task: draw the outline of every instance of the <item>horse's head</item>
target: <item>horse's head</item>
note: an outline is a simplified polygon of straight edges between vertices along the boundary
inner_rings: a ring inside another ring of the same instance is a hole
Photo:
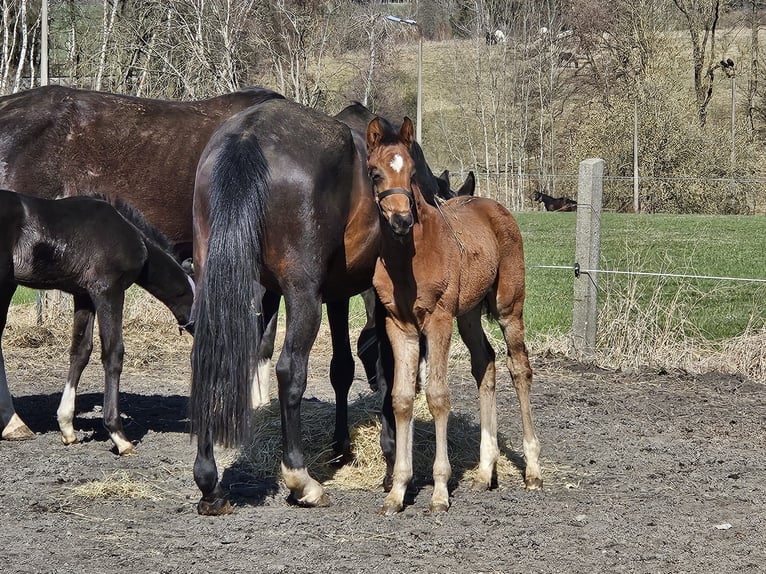
[[[415,220],[415,204],[413,192],[415,166],[409,151],[414,139],[414,132],[411,120],[406,116],[398,133],[394,134],[379,118],[374,118],[368,125],[366,135],[368,158],[368,171],[380,212],[397,236],[406,236],[411,230]]]
[[[534,201],[538,202],[542,201],[542,194],[539,190],[534,193]]]

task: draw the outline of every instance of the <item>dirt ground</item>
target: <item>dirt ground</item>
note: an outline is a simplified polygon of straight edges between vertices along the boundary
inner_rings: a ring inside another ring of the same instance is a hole
[[[521,479],[501,479],[495,490],[474,494],[458,472],[448,514],[429,514],[429,477],[420,475],[409,504],[401,514],[386,518],[377,513],[384,496],[381,488],[328,488],[333,503],[329,508],[307,509],[290,506],[279,480],[250,476],[233,462],[223,476],[237,507],[232,516],[198,517],[195,507],[199,495],[192,476],[194,446],[187,433],[188,348],[145,366],[126,366],[120,402],[129,438],[138,441],[138,455],[119,459],[103,430],[100,415],[102,375],[96,356],[81,386],[75,423],[82,444],[63,447],[54,416],[66,370],[65,360],[51,360],[40,349],[4,348],[17,411],[37,434],[31,442],[0,441],[0,510],[4,571],[21,573],[86,572],[177,573],[193,572],[404,573],[453,572],[457,573],[766,572],[766,386],[727,376],[607,371],[555,357],[534,356],[533,412],[542,448],[544,491],[525,493]],[[499,429],[509,459],[519,454],[520,428],[517,403],[506,371],[499,369]],[[465,364],[458,362],[451,375],[454,410],[468,417],[478,435],[476,391]],[[88,484],[141,486],[143,492],[82,494]],[[306,397],[327,401],[329,384],[317,375],[310,382]],[[364,397],[370,392],[361,378],[355,381],[351,397]]]

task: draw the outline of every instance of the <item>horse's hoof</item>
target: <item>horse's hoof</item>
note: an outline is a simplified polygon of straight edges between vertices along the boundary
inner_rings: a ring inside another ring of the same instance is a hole
[[[307,496],[300,498],[295,497],[292,493],[288,496],[288,500],[291,504],[305,508],[326,507],[331,506],[331,501],[328,495],[323,492],[320,497],[316,499],[312,499]]]
[[[208,501],[203,498],[198,502],[197,511],[199,515],[208,516],[217,516],[229,514],[233,512],[233,507],[226,498],[216,498],[212,501]]]
[[[481,492],[486,491],[490,489],[490,483],[482,480],[474,480],[472,484],[472,490],[476,492]]]
[[[384,502],[380,510],[380,514],[386,516],[391,516],[398,513],[403,509],[403,505],[398,502],[394,502],[384,501]]]
[[[449,503],[441,502],[437,502],[431,501],[429,508],[430,513],[438,513],[447,512],[449,508]]]
[[[25,425],[14,428],[13,430],[4,431],[2,434],[2,439],[6,440],[15,441],[20,441],[33,439],[35,436],[33,432]]]
[[[121,450],[119,450],[119,456],[124,457],[133,456],[137,456],[137,452],[135,448],[131,443],[130,445],[125,447]]]
[[[541,490],[543,487],[543,482],[541,478],[537,477],[533,477],[525,480],[525,486],[527,490]]]

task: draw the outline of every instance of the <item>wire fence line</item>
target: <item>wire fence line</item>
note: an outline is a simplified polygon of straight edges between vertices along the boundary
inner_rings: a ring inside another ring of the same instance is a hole
[[[581,274],[606,274],[668,278],[731,281],[743,282],[766,283],[766,278],[751,278],[688,274],[659,272],[652,272],[625,270],[603,269],[583,269],[576,263],[572,265],[549,265],[535,264],[526,266],[527,269],[546,269],[565,270],[572,271],[577,278]]]

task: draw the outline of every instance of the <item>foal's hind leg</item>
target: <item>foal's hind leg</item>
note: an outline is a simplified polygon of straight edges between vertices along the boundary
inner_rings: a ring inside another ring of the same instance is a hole
[[[473,490],[486,490],[490,488],[495,470],[499,452],[497,437],[495,353],[484,332],[481,323],[481,306],[457,318],[459,332],[470,353],[472,374],[478,386],[479,396],[481,437],[480,446],[480,458],[478,471],[473,483]]]
[[[103,411],[104,425],[108,432],[120,455],[134,454],[134,445],[126,438],[120,416],[119,407],[119,387],[124,355],[124,346],[122,332],[122,324],[124,300],[124,291],[115,289],[111,292],[93,297],[99,322],[99,331],[102,349],[102,362],[105,374],[104,406]]]
[[[525,460],[525,484],[527,489],[541,489],[543,484],[539,462],[539,455],[540,449],[539,442],[534,430],[530,401],[530,393],[532,382],[532,372],[524,339],[525,331],[522,312],[523,299],[516,299],[506,307],[498,306],[499,316],[498,320],[504,335],[508,351],[507,362],[520,405],[523,435],[523,449]]]
[[[2,349],[2,335],[6,324],[8,309],[16,287],[13,283],[0,286],[0,428],[2,428],[2,440],[26,440],[34,437],[33,433],[16,413],[13,404],[8,384]]]
[[[92,344],[94,324],[94,307],[89,297],[74,296],[74,314],[70,352],[70,364],[67,378],[57,413],[57,417],[62,436],[62,441],[65,445],[74,444],[78,442],[73,425],[73,420],[75,413],[75,401],[77,389],[82,372],[88,363],[92,352]]]

